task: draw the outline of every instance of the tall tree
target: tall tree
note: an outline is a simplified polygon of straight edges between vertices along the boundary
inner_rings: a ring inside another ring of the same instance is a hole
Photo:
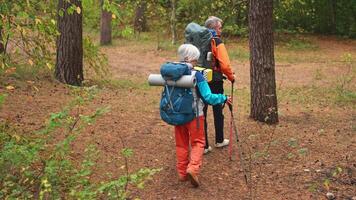
[[[147,6],[147,2],[145,1],[140,1],[140,2],[137,7],[136,10],[134,25],[134,28],[135,32],[140,32],[147,31],[147,23],[145,14]]]
[[[0,24],[0,54],[4,52],[3,38],[2,35],[2,27]]]
[[[84,78],[83,73],[83,47],[82,24],[82,15],[81,8],[82,10],[81,0],[58,0],[58,29],[60,33],[57,39],[57,51],[55,73],[55,77],[61,82],[66,83],[71,85],[75,85],[80,86]]]
[[[329,0],[329,1],[331,5],[331,25],[332,33],[335,34],[336,32],[337,26],[336,22],[337,10],[337,0]]]
[[[107,10],[104,4],[104,0],[101,0],[101,31],[100,40],[100,44],[103,45],[111,44],[112,38],[112,28],[111,24],[112,18],[112,13]]]
[[[175,44],[177,39],[176,21],[176,0],[171,0],[171,8],[172,6],[171,15],[171,26],[172,40],[172,44]]]
[[[250,0],[249,11],[249,35],[250,57],[250,69],[251,91],[251,111],[250,115],[253,119],[271,124],[278,123],[277,95],[276,94],[275,71],[274,49],[273,28],[272,30],[273,22],[273,0]]]

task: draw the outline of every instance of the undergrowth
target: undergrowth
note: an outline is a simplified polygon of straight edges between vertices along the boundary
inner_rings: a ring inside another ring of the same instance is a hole
[[[70,90],[74,98],[63,110],[57,113],[52,113],[49,118],[44,127],[40,130],[25,134],[16,128],[8,121],[0,121],[0,199],[98,199],[102,198],[109,199],[127,199],[129,195],[128,186],[131,185],[140,188],[144,188],[144,182],[160,170],[158,169],[141,169],[131,174],[128,173],[128,169],[126,164],[126,174],[116,179],[110,180],[106,182],[96,183],[91,180],[92,170],[96,163],[99,152],[94,144],[88,144],[82,155],[83,159],[79,160],[71,156],[72,144],[80,134],[87,126],[95,124],[96,119],[109,111],[109,107],[99,108],[89,114],[84,114],[84,108],[94,99],[95,95],[98,91],[97,87],[90,87],[78,88],[74,87]],[[132,150],[124,147],[122,154],[126,161],[128,157],[132,156]],[[6,95],[0,94],[0,106],[6,99]]]

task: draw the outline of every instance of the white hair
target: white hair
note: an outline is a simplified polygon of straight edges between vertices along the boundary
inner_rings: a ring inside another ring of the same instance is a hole
[[[216,25],[217,27],[217,25],[219,21],[222,25],[223,21],[219,18],[214,16],[210,16],[205,22],[205,27],[211,29],[215,29]]]
[[[200,53],[198,49],[198,48],[191,44],[182,44],[178,49],[178,54],[180,61],[184,61],[189,62],[199,59]]]

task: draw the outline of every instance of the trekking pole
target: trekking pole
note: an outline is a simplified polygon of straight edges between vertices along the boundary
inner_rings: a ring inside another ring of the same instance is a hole
[[[237,143],[238,147],[238,154],[240,162],[241,167],[243,171],[245,180],[245,183],[248,184],[248,181],[247,174],[245,166],[244,159],[242,155],[242,146],[239,140],[237,127],[234,118],[233,109],[232,104],[228,104],[229,109],[231,114],[231,122],[234,130]],[[233,91],[233,83],[232,85],[232,93]],[[231,100],[233,100],[232,98]],[[232,136],[232,133],[231,134]],[[231,160],[231,157],[230,158]]]
[[[233,119],[234,118],[230,117],[230,133],[229,140],[230,138],[229,149],[229,160],[232,161],[232,147],[233,143],[232,145],[233,137],[232,139],[233,135]],[[235,83],[231,82],[231,104],[233,104],[233,90],[234,84]],[[231,105],[231,109],[230,109],[230,105],[229,107],[230,111],[233,112],[233,109]]]

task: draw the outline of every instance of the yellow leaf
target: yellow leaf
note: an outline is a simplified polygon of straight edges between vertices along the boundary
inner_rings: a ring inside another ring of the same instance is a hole
[[[10,67],[12,68],[9,68],[5,70],[5,74],[13,74],[16,70],[16,68],[14,67]]]
[[[116,19],[116,15],[114,14],[112,14],[112,19]]]
[[[38,92],[40,90],[35,86],[32,87]]]
[[[77,6],[76,11],[79,15],[81,13],[81,9],[82,8],[78,7]]]
[[[51,22],[54,26],[56,23],[57,22],[53,19],[51,19]]]
[[[21,138],[19,138],[21,137],[15,134],[12,136],[17,140],[15,141],[20,141]]]
[[[48,69],[52,70],[53,66],[49,63],[46,63],[46,65],[48,68]]]
[[[36,18],[35,21],[36,25],[41,23],[41,20]]]
[[[31,66],[33,66],[34,63],[33,62],[30,58],[28,61]]]
[[[7,88],[5,89],[10,90],[14,90],[15,88],[13,86],[9,85],[5,87]]]

